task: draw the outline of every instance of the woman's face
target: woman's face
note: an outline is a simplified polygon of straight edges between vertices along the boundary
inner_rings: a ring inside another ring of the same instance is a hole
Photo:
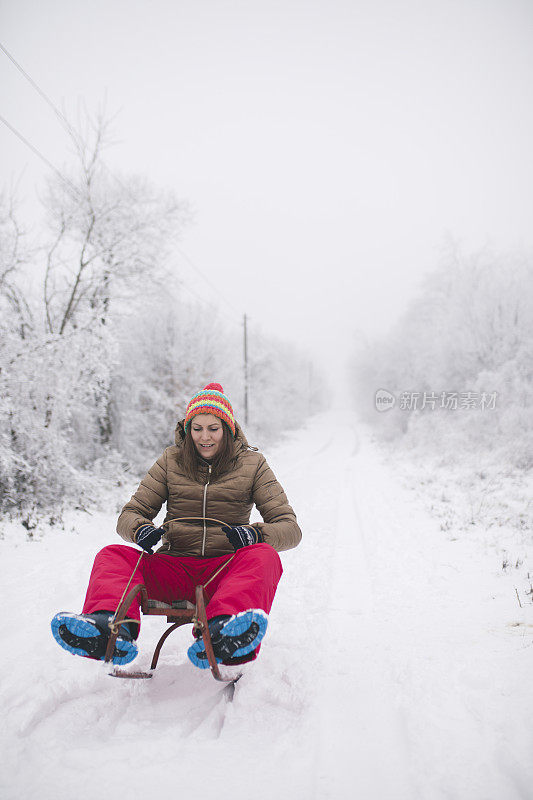
[[[210,460],[219,452],[223,438],[223,423],[219,418],[211,414],[198,414],[191,420],[191,435],[197,451],[204,459]]]

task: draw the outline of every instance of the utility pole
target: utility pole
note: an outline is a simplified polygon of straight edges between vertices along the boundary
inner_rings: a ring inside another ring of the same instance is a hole
[[[248,425],[248,360],[247,337],[247,316],[248,315],[244,314],[243,325],[244,323],[244,414],[245,424]]]

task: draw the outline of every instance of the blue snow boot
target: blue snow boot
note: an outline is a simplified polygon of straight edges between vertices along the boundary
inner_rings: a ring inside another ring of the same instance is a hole
[[[75,655],[79,655],[99,660],[104,660],[110,634],[109,623],[113,615],[110,611],[98,611],[90,614],[76,614],[68,612],[59,612],[52,620],[51,625],[53,636],[60,646]],[[122,665],[130,662],[136,657],[138,652],[133,627],[138,628],[128,623],[121,623],[112,659],[112,663]]]
[[[208,621],[209,629],[214,653],[217,663],[221,663],[248,655],[257,648],[265,634],[268,622],[268,615],[262,609],[249,609],[234,615],[222,615],[214,617]],[[209,664],[203,640],[201,636],[188,648],[188,656],[193,665],[201,669],[209,669]]]

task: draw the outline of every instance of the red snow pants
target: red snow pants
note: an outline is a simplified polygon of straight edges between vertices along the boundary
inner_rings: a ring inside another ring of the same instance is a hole
[[[268,614],[271,608],[278,583],[283,571],[278,553],[268,544],[261,543],[238,549],[234,556],[228,555],[212,558],[178,557],[155,553],[151,556],[145,552],[130,583],[130,589],[139,584],[145,584],[149,598],[170,603],[175,600],[188,600],[195,603],[195,585],[206,583],[223,564],[228,563],[205,588],[210,599],[206,607],[208,619],[223,614],[233,614],[252,608],[261,608]],[[89,613],[99,610],[115,611],[139,558],[140,551],[130,546],[117,544],[105,547],[96,555],[82,612]],[[127,612],[127,617],[140,620],[140,603],[138,595]]]

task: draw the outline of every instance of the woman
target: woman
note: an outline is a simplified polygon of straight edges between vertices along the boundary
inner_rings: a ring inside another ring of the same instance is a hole
[[[215,656],[218,663],[233,664],[254,659],[266,630],[269,614],[282,569],[277,552],[295,547],[302,537],[294,513],[263,455],[250,447],[234,418],[232,406],[218,383],[209,384],[192,398],[187,407],[185,419],[176,426],[175,445],[167,448],[149,471],[119,516],[117,530],[122,538],[143,548],[142,559],[137,549],[123,545],[110,545],[96,555],[82,614],[59,612],[51,622],[54,639],[71,653],[103,660],[110,632],[109,623],[133,574],[130,586],[145,584],[149,598],[169,603],[179,599],[194,602],[196,584],[206,585],[209,599],[206,609]],[[126,665],[137,656],[136,640],[141,622],[138,598],[126,613],[130,621],[121,624],[112,662]],[[209,667],[202,639],[198,638],[187,651],[191,662],[200,669]],[[166,502],[166,517],[161,528],[151,523]],[[265,522],[248,524],[254,503]],[[162,544],[154,555],[152,547]]]

